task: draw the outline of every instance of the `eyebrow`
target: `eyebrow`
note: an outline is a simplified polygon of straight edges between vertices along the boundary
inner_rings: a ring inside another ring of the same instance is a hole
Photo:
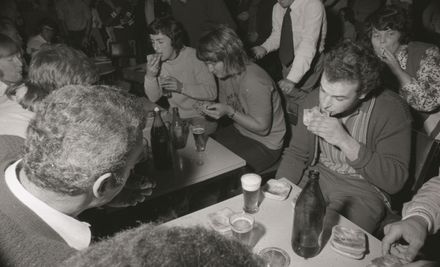
[[[320,91],[321,90],[331,96],[337,98],[347,98],[347,96],[345,95],[332,95],[327,92],[322,85],[321,83],[320,87]]]

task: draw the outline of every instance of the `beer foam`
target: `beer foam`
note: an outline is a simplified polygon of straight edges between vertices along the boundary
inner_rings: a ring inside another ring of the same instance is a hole
[[[239,217],[234,220],[231,223],[232,226],[234,231],[238,233],[245,233],[250,231],[253,227],[253,223],[251,219],[244,217]]]
[[[251,191],[255,191],[259,189],[261,182],[261,176],[257,175],[259,174],[250,173],[249,174],[245,174],[241,176],[241,181],[242,187],[244,190]]]
[[[205,133],[205,129],[201,127],[196,127],[198,128],[193,128],[192,131],[194,134],[201,134]]]

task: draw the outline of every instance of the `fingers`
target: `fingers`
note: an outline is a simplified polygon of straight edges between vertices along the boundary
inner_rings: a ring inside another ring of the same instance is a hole
[[[390,250],[393,243],[394,243],[402,237],[402,233],[401,228],[399,225],[395,224],[390,224],[385,226],[384,230],[385,236],[382,240],[382,252],[384,255],[390,253]]]

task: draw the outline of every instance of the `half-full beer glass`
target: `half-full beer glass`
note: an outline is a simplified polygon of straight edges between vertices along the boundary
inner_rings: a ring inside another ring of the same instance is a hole
[[[245,174],[241,177],[241,181],[243,192],[244,202],[244,206],[243,208],[245,212],[250,213],[255,213],[259,210],[258,204],[259,200],[260,192],[261,177],[257,174],[251,173],[247,174]]]

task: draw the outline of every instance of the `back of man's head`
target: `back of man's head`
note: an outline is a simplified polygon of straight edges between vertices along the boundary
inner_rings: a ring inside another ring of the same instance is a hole
[[[99,75],[96,67],[92,61],[82,52],[64,44],[43,45],[32,57],[29,67],[29,72],[28,77],[30,83],[43,89],[49,93],[66,85],[86,85],[95,84],[99,79]]]
[[[168,266],[170,267],[191,266],[229,267],[242,266],[256,267],[264,266],[261,259],[251,252],[249,248],[243,245],[236,240],[227,238],[214,231],[199,227],[175,227],[169,228],[147,224],[137,228],[122,232],[113,237],[95,244],[87,249],[80,252],[65,262],[63,266],[75,267],[96,266],[94,267],[115,266]]]
[[[113,181],[116,185],[123,183],[123,179],[118,175],[118,171],[124,168],[128,152],[133,148],[141,133],[145,122],[141,104],[133,97],[113,87],[101,86],[88,86],[70,85],[53,92],[47,96],[38,108],[34,119],[29,124],[26,143],[26,150],[23,162],[25,173],[29,180],[38,187],[58,193],[73,196],[89,191],[95,180],[105,173],[111,173]]]
[[[349,82],[359,82],[359,94],[366,94],[378,88],[379,84],[379,80],[380,63],[376,56],[369,50],[362,46],[350,40],[345,40],[326,54],[324,66],[324,73],[327,80],[332,83],[344,81]]]

